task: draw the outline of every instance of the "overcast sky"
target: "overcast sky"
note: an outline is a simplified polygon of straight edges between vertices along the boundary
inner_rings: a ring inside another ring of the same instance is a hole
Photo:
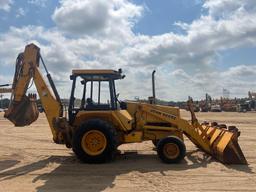
[[[247,91],[256,91],[256,0],[160,0],[63,0],[59,1],[45,0],[30,0],[26,1],[0,0],[0,85],[11,82],[14,69],[14,65],[17,54],[24,50],[25,45],[32,42],[36,43],[41,49],[41,53],[56,83],[61,96],[68,98],[71,84],[69,77],[72,69],[83,68],[87,69],[96,68],[108,68],[115,69],[122,68],[127,77],[123,80],[117,82],[121,98],[133,99],[135,97],[146,98],[151,95],[151,71],[156,69],[156,93],[158,98],[168,100],[186,100],[188,95],[197,99],[203,98],[206,92],[213,97],[221,97],[223,87],[231,92],[231,97],[247,97]]]

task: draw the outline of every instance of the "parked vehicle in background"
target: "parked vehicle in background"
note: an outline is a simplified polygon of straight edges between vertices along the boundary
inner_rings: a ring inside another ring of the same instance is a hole
[[[212,105],[211,108],[211,112],[221,112],[222,111],[220,105],[216,104],[214,105]]]
[[[246,112],[250,110],[249,105],[246,103],[242,104],[238,104],[237,107],[237,112]]]

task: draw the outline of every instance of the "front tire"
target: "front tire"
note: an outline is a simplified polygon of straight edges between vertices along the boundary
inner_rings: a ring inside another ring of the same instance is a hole
[[[76,155],[82,162],[87,163],[104,163],[109,161],[113,159],[117,147],[116,132],[115,130],[109,123],[99,119],[93,119],[88,121],[81,125],[74,135],[72,144],[73,150]]]
[[[157,146],[157,153],[162,162],[170,164],[173,163],[179,163],[185,156],[186,152],[186,148],[184,143],[180,138],[173,136],[169,137],[167,137],[160,140]]]
[[[157,140],[152,140],[152,143],[156,148],[160,140],[156,139]]]

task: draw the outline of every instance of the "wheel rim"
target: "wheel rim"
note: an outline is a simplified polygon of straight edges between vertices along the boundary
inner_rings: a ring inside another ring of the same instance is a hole
[[[180,153],[180,150],[177,144],[173,143],[168,143],[164,145],[163,151],[165,156],[170,159],[174,159],[178,157]]]
[[[82,138],[81,143],[83,150],[88,154],[92,156],[98,155],[102,153],[105,149],[107,145],[107,140],[104,134],[101,132],[97,130],[91,130],[87,132],[86,132]]]

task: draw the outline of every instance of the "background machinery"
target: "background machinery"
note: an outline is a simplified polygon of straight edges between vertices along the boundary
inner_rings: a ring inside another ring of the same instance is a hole
[[[104,163],[114,158],[118,146],[125,143],[133,143],[151,140],[156,146],[158,155],[161,160],[166,163],[176,163],[181,161],[186,154],[186,149],[183,136],[187,136],[196,146],[218,160],[224,163],[236,163],[243,164],[247,163],[245,158],[238,144],[238,137],[240,133],[236,127],[232,126],[228,127],[214,123],[206,123],[200,124],[196,118],[193,108],[193,100],[189,99],[188,104],[192,118],[191,122],[181,118],[180,113],[180,109],[176,107],[158,105],[154,104],[154,97],[152,104],[136,102],[123,102],[118,100],[118,95],[115,88],[115,81],[125,78],[121,70],[73,70],[70,78],[72,82],[72,87],[68,110],[68,116],[63,114],[63,106],[56,88],[40,54],[40,50],[34,43],[26,46],[25,51],[18,56],[16,63],[16,70],[13,82],[11,103],[8,109],[5,113],[5,117],[18,126],[25,126],[34,122],[38,116],[38,111],[35,102],[35,94],[26,95],[30,80],[33,79],[52,133],[54,142],[60,144],[65,144],[67,148],[72,148],[77,157],[82,161],[88,163]],[[40,71],[39,64],[40,59],[45,68],[51,89],[51,91],[47,85]]]
[[[206,112],[210,111],[211,107],[211,103],[212,101],[211,96],[207,93],[206,92],[205,99],[206,100],[199,101],[199,105],[201,113],[202,112]]]
[[[248,94],[248,100],[247,98],[242,100],[238,105],[237,103],[236,109],[239,113],[240,112],[255,111],[256,109],[256,93],[254,92],[249,91]]]
[[[0,111],[1,113],[4,109],[4,108],[8,106],[8,101],[7,103],[4,99],[3,101],[3,94],[6,93],[11,93],[12,91],[12,89],[10,88],[2,88],[5,87],[10,86],[10,84],[3,84],[1,85],[0,86]]]

